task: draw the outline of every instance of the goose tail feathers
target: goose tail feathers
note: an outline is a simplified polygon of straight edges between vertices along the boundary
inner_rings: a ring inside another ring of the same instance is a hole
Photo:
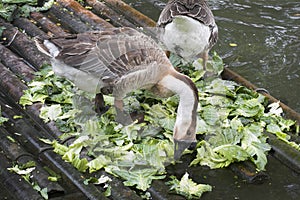
[[[45,40],[43,41],[36,37],[34,40],[38,50],[48,56],[52,58],[55,58],[59,53],[60,52],[57,46],[52,43],[48,40]]]

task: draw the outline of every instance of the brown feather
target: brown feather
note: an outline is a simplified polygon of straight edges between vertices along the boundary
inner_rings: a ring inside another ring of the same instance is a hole
[[[63,61],[67,65],[74,67],[87,73],[93,74],[105,71],[104,76],[122,76],[129,73],[139,65],[147,65],[160,58],[163,53],[163,51],[158,50],[158,47],[154,40],[135,30],[128,28],[114,28],[104,31],[90,32],[53,38],[49,40],[59,48],[60,52],[56,59]]]

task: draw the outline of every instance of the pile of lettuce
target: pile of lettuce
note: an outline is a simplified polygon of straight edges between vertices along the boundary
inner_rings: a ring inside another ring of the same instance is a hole
[[[141,114],[145,117],[142,123],[134,122],[130,125],[124,126],[115,121],[115,111],[113,107],[113,97],[105,96],[106,104],[111,106],[107,112],[100,116],[95,113],[93,100],[94,96],[81,91],[68,81],[55,75],[49,66],[38,72],[34,80],[28,84],[29,89],[25,91],[20,100],[20,104],[25,106],[40,102],[44,104],[40,111],[40,116],[46,123],[54,121],[63,134],[60,138],[77,137],[70,145],[62,144],[58,141],[43,140],[53,146],[56,153],[60,154],[65,161],[71,163],[80,171],[87,171],[92,172],[102,169],[124,180],[124,184],[128,186],[135,186],[138,190],[146,191],[151,185],[152,180],[166,178],[165,166],[174,163],[173,156],[173,129],[176,117],[176,111],[178,104],[178,96],[167,98],[158,98],[146,91],[134,91],[125,98],[125,109],[130,113]],[[225,167],[234,162],[250,160],[255,164],[258,170],[264,170],[267,163],[267,153],[271,148],[264,133],[266,131],[276,135],[299,150],[299,145],[289,141],[290,136],[286,133],[296,126],[295,121],[283,119],[279,102],[268,105],[267,100],[264,96],[234,82],[220,79],[219,76],[224,66],[221,58],[215,53],[208,65],[208,71],[216,75],[203,79],[205,72],[201,69],[196,69],[201,65],[198,60],[193,64],[182,65],[178,59],[171,57],[174,66],[179,66],[178,70],[190,76],[197,86],[199,93],[198,125],[197,134],[198,142],[196,150],[196,156],[190,165],[206,165],[213,169]],[[94,159],[83,157],[86,153]],[[192,153],[187,149],[184,153]],[[200,195],[205,191],[198,191]]]

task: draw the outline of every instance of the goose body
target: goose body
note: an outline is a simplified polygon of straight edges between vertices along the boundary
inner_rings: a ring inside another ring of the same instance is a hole
[[[203,58],[205,65],[208,58],[208,54],[209,50],[213,47],[216,42],[218,38],[218,28],[215,22],[214,17],[212,13],[205,0],[170,0],[165,7],[161,13],[157,23],[158,26],[164,28],[163,35],[162,33],[161,39],[168,50],[177,54],[183,58],[188,61],[192,61],[199,56]]]
[[[64,77],[70,80],[82,90],[97,94],[102,93],[111,93],[115,98],[115,104],[116,108],[122,110],[122,99],[131,91],[142,88],[148,89],[158,95],[163,96],[167,96],[170,94],[178,94],[180,99],[174,131],[175,152],[174,156],[177,160],[185,148],[196,141],[196,114],[198,102],[198,94],[197,89],[190,78],[176,71],[171,64],[165,54],[151,38],[131,28],[113,28],[104,31],[90,32],[67,36],[52,38],[43,42],[43,45],[37,44],[39,49],[50,56],[53,70],[57,75]]]

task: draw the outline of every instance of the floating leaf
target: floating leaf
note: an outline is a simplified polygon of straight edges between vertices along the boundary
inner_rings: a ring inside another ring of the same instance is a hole
[[[239,46],[235,43],[229,43],[229,46],[234,47]]]

